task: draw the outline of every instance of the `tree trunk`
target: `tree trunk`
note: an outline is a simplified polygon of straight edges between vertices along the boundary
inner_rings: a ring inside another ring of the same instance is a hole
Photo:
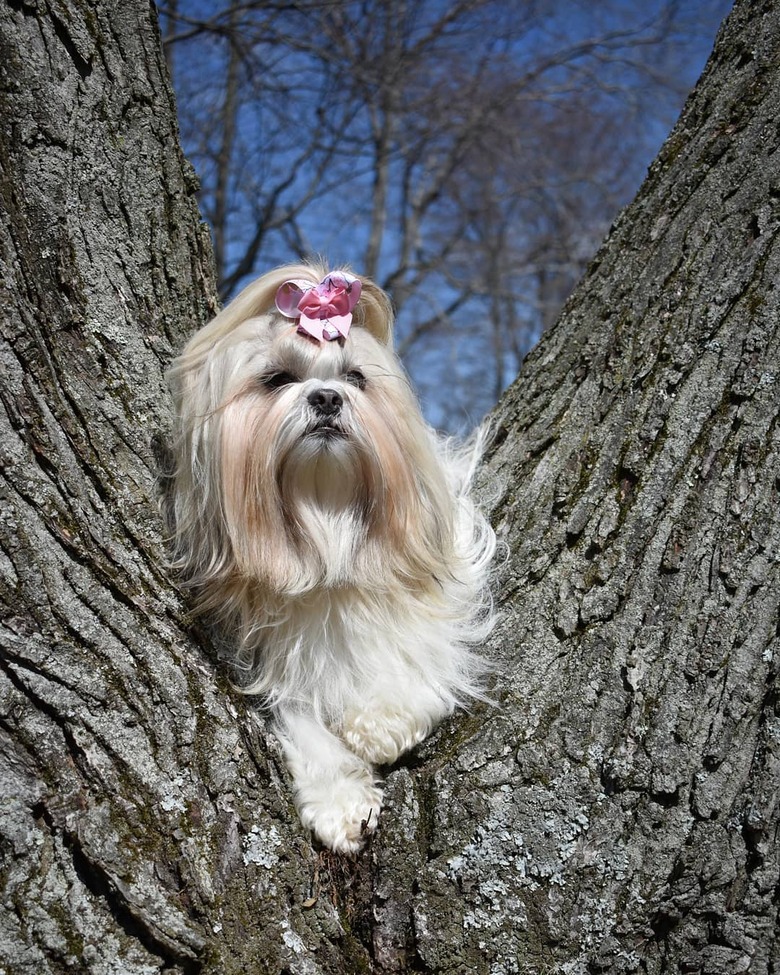
[[[259,710],[230,689],[209,633],[195,632],[165,571],[151,443],[169,416],[162,372],[183,337],[213,312],[214,279],[191,176],[178,150],[173,106],[153,14],[142,0],[13,0],[0,8],[3,329],[3,501],[0,534],[4,618],[0,678],[0,970],[12,975],[63,973],[427,973],[778,972],[780,722],[777,678],[780,524],[778,221],[779,212],[780,7],[761,0],[738,1],[702,79],[634,204],[623,214],[556,327],[546,335],[497,411],[483,480],[508,551],[496,584],[503,619],[489,649],[496,661],[497,706],[456,718],[387,775],[386,805],[373,846],[354,860],[316,851],[295,817],[288,780]]]

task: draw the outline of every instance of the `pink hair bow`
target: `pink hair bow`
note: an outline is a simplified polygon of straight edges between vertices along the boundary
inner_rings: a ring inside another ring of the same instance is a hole
[[[344,272],[336,272],[328,275],[318,284],[303,280],[290,280],[283,283],[276,292],[276,307],[286,317],[299,318],[298,331],[303,334],[307,334],[318,340],[332,340],[347,336],[352,322],[352,313],[361,295],[361,282],[355,277]]]

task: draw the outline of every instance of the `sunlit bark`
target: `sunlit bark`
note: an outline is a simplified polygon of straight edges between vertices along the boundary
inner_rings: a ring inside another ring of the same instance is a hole
[[[778,165],[780,9],[770,2],[741,2],[722,33],[706,73],[632,207],[624,213],[560,320],[536,350],[496,413],[481,485],[508,551],[495,584],[503,621],[486,650],[495,661],[497,705],[452,719],[402,765],[387,770],[385,808],[373,845],[353,861],[316,850],[295,816],[289,784],[260,710],[230,689],[214,632],[194,631],[165,567],[155,480],[165,469],[168,404],[162,372],[186,334],[214,311],[214,282],[189,170],[181,157],[157,26],[143,0],[94,4],[70,0],[62,15],[18,0],[1,8],[0,261],[4,286],[0,446],[2,450],[0,724],[0,968],[14,975],[317,973],[689,972],[770,974],[780,967],[778,935],[780,725],[777,681],[780,522]]]

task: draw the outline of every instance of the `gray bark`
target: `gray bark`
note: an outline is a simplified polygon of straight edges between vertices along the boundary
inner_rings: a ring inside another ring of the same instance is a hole
[[[775,973],[780,970],[778,608],[780,449],[778,430],[779,212],[780,8],[767,1],[740,2],[721,33],[709,66],[634,204],[623,214],[556,327],[546,336],[497,410],[482,484],[508,549],[496,582],[502,622],[492,641],[498,705],[453,720],[387,776],[386,807],[373,845],[355,860],[318,852],[297,822],[280,756],[255,705],[231,691],[209,633],[195,631],[165,569],[152,444],[169,416],[161,373],[183,337],[213,311],[214,280],[191,177],[177,146],[173,104],[152,12],[141,0],[15,0],[1,8],[0,265],[3,271],[0,562],[4,613],[0,675],[0,968],[14,975],[61,973],[553,973],[630,972]]]

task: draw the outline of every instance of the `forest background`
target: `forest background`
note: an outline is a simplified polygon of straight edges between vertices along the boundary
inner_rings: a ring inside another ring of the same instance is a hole
[[[223,301],[268,268],[321,253],[333,267],[347,264],[378,281],[392,296],[397,312],[397,343],[432,423],[449,432],[464,432],[493,406],[544,329],[552,324],[620,209],[631,200],[707,59],[718,26],[732,5],[726,0],[652,0],[648,2],[551,0],[301,0],[170,0],[159,5],[167,56],[177,95],[183,149],[199,174],[201,208],[212,230],[219,288]]]

